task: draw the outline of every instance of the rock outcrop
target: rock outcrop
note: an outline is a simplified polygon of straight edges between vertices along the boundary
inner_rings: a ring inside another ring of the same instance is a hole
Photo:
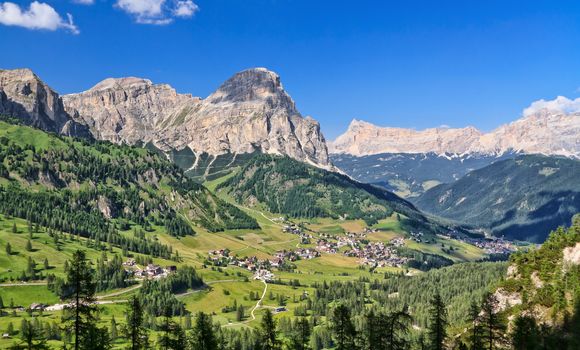
[[[448,128],[436,128],[419,131],[408,129],[381,127],[365,122],[353,120],[346,132],[334,141],[329,143],[330,152],[337,154],[344,153],[359,156],[386,153],[423,153],[434,152],[438,154],[490,154],[499,155],[509,152],[534,153],[549,155],[559,155],[580,157],[580,113],[564,113],[558,110],[552,110],[544,108],[536,111],[509,124],[503,125],[489,133],[484,133],[472,127],[458,129]]]
[[[16,69],[14,70],[0,70],[0,115],[8,116],[20,119],[24,124],[31,125],[47,131],[69,136],[86,137],[92,137],[86,125],[76,120],[66,112],[62,100],[59,95],[43,82],[30,69]]]
[[[85,92],[65,96],[64,101],[69,112],[87,123],[96,137],[118,143],[138,144],[150,142],[162,151],[181,150],[188,147],[196,154],[206,153],[213,155],[259,152],[287,155],[298,160],[325,167],[330,166],[326,144],[318,123],[310,117],[302,117],[291,98],[284,90],[278,75],[263,68],[254,68],[235,74],[205,100],[176,92],[169,85],[152,83],[148,80],[136,78],[107,79]]]

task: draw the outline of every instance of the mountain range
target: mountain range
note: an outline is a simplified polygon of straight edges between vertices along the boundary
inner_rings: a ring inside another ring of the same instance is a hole
[[[256,154],[280,155],[327,170],[340,170],[355,180],[378,185],[409,199],[428,212],[461,222],[476,224],[498,234],[505,234],[506,223],[523,222],[507,218],[513,208],[506,207],[484,210],[475,218],[469,215],[468,201],[446,207],[444,202],[438,202],[442,191],[449,191],[466,198],[473,198],[477,192],[467,193],[467,189],[477,189],[477,185],[463,185],[478,176],[470,174],[479,169],[487,169],[480,174],[486,174],[487,202],[492,203],[498,187],[505,188],[502,198],[518,208],[526,208],[526,180],[508,181],[523,173],[515,166],[504,169],[505,177],[494,176],[494,165],[501,161],[513,160],[521,154],[540,154],[580,159],[580,112],[558,107],[562,100],[533,105],[524,111],[522,118],[486,134],[472,127],[457,129],[442,127],[420,131],[398,128],[384,128],[354,119],[346,133],[327,143],[321,131],[319,123],[310,117],[303,117],[284,88],[278,75],[264,68],[253,68],[235,74],[206,98],[179,93],[168,84],[156,84],[147,79],[133,77],[105,79],[84,92],[60,96],[29,69],[0,70],[0,114],[52,133],[147,148],[174,162],[189,176],[200,182],[215,179],[230,173],[239,166],[243,169],[235,178],[241,181],[240,173],[254,178],[256,164],[269,168],[277,162],[265,161],[250,163]],[[264,199],[288,200],[308,192],[307,198],[319,195],[339,196],[341,191],[357,185],[341,178],[344,188],[320,192],[305,188],[309,171],[304,170],[299,179],[287,178],[288,183],[303,184],[286,193],[263,195]],[[524,222],[542,226],[542,232],[546,232],[557,224],[567,223],[572,213],[556,192],[550,192],[541,202],[559,206],[550,213],[567,213]],[[231,182],[232,195],[242,201],[257,197],[256,189],[235,187]],[[310,212],[322,209],[326,216],[340,216],[340,209],[332,209],[332,200],[322,203],[320,197]],[[556,176],[534,176],[536,188],[548,188],[564,171],[560,171]],[[287,175],[276,171],[263,173],[279,179],[270,183],[278,190],[283,190],[285,185],[277,181]],[[577,193],[577,180],[565,178],[564,190]],[[524,234],[511,232],[511,237],[539,239],[534,233]],[[287,171],[297,166],[283,162]],[[491,224],[501,221],[501,230]],[[321,175],[321,179],[330,179],[332,175]],[[366,217],[367,211],[357,217]],[[254,164],[248,171],[247,164]],[[450,189],[455,185],[462,189]],[[261,179],[266,182],[276,179]]]
[[[385,153],[417,153],[456,154],[460,155],[469,154],[499,155],[511,152],[580,157],[580,112],[571,113],[545,108],[525,113],[523,117],[511,123],[503,125],[489,133],[484,133],[473,127],[457,128],[440,127],[419,131],[411,129],[380,127],[363,121],[353,120],[349,126],[347,131],[328,144],[330,152],[336,154],[349,154],[357,156],[361,156]]]
[[[263,68],[254,68],[237,73],[205,99],[177,93],[171,86],[164,84],[153,84],[150,80],[137,78],[106,79],[88,90],[77,94],[60,96],[28,69],[0,70],[0,112],[19,118],[28,124],[65,135],[88,136],[120,144],[139,145],[148,144],[168,155],[176,152],[190,156],[191,161],[184,163],[194,169],[203,156],[235,155],[257,152],[287,155],[298,160],[323,167],[330,167],[326,143],[318,122],[299,113],[292,98],[285,92],[278,75]]]

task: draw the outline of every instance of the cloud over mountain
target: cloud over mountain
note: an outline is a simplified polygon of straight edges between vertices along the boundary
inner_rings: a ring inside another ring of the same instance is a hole
[[[568,114],[580,112],[580,97],[572,100],[566,97],[562,96],[558,96],[553,100],[546,100],[542,99],[532,102],[530,106],[523,110],[523,116],[526,117],[534,114],[542,110],[546,110]]]

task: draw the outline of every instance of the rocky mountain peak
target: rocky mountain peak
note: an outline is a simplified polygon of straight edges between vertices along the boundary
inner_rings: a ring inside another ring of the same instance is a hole
[[[150,86],[154,84],[150,80],[141,78],[133,77],[126,77],[122,78],[108,78],[98,83],[88,91],[95,91],[111,89],[128,89],[133,87],[137,87]]]
[[[284,89],[281,83],[280,78],[277,74],[264,68],[253,68],[235,74],[225,82],[212,94],[206,99],[210,103],[222,103],[229,102],[233,103],[256,102],[263,101],[270,107],[278,107],[287,108],[292,113],[297,113],[294,102]]]
[[[205,153],[214,156],[218,155],[258,152],[282,154],[320,166],[329,166],[327,147],[318,122],[310,118],[303,118],[296,108],[294,102],[284,89],[277,74],[264,68],[253,68],[235,74],[205,99],[195,98],[188,94],[177,93],[171,86],[164,84],[155,84],[146,79],[131,77],[104,80],[85,92],[65,96],[64,100],[68,110],[86,121],[97,138],[119,143],[137,144],[151,143],[163,151],[181,150],[188,148],[197,156]]]
[[[66,112],[61,97],[47,85],[35,74],[30,69],[0,70],[0,114],[6,115],[20,119],[25,124],[32,125],[47,131],[58,133],[65,135],[84,137],[91,137],[88,128]]]

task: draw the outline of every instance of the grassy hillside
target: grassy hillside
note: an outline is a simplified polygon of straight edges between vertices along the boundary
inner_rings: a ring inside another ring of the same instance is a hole
[[[390,192],[372,185],[359,183],[346,176],[311,166],[286,157],[259,155],[243,166],[241,170],[216,186],[216,190],[225,192],[243,205],[261,207],[273,213],[277,213],[295,218],[329,217],[335,219],[362,219],[369,225],[375,224],[380,220],[390,217],[394,212],[406,215],[406,229],[424,229],[430,231],[436,231],[443,228],[425,217],[408,202]]]
[[[542,242],[550,231],[561,225],[570,225],[572,216],[580,210],[580,161],[572,159],[534,155],[527,155],[498,162],[470,173],[453,183],[436,186],[425,193],[414,201],[418,208],[427,212],[475,226],[488,228],[496,235],[515,239]]]
[[[130,222],[141,225],[146,231],[155,226],[163,226],[170,235],[181,236],[195,233],[190,224],[212,231],[220,231],[225,229],[256,228],[257,222],[237,208],[217,198],[205,188],[186,177],[177,166],[158,155],[141,148],[118,146],[104,142],[91,142],[55,136],[33,128],[0,122],[0,212],[25,219],[53,229],[118,243],[122,240],[115,232],[115,228],[123,228]]]

